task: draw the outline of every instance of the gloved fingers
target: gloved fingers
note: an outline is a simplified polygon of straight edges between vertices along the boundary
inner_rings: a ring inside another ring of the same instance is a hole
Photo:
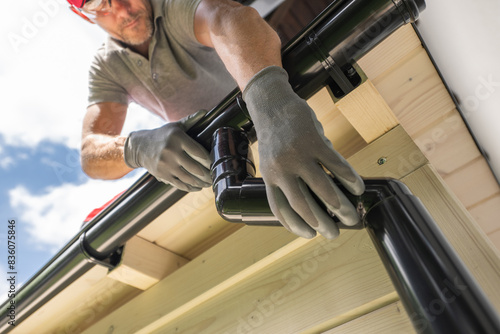
[[[322,201],[324,205],[338,217],[340,221],[346,225],[351,226],[356,225],[360,220],[360,218],[355,207],[342,192],[337,186],[329,175],[319,166],[317,169],[312,169],[313,173],[308,174],[304,179],[312,192]]]
[[[204,184],[211,185],[211,179],[210,170],[205,167],[205,166],[194,160],[191,156],[186,153],[188,152],[184,152],[179,154],[177,162],[187,173],[198,179]]]
[[[271,210],[276,217],[285,228],[292,233],[304,238],[310,239],[316,236],[316,231],[312,228],[293,210],[288,201],[287,198],[279,187],[271,186],[266,186],[266,192]]]
[[[329,153],[325,152],[321,155],[320,161],[323,166],[331,172],[346,188],[350,192],[355,195],[361,195],[365,190],[365,185],[362,179],[356,171],[352,167],[339,153],[334,150],[328,149]]]
[[[167,180],[160,178],[156,178],[159,179],[157,180],[166,184],[169,184],[175,187],[180,190],[187,192],[192,192],[199,191],[202,189],[198,187],[194,187],[190,185],[186,184],[175,177],[171,177],[169,182]]]
[[[338,237],[339,231],[337,224],[335,222],[325,209],[321,207],[317,200],[312,195],[310,189],[302,179],[298,178],[297,181],[298,190],[294,190],[290,195],[291,197],[290,202],[292,207],[303,219],[306,223],[326,238],[331,239]]]
[[[311,237],[317,233],[310,230],[313,230],[318,232],[328,239],[335,239],[339,234],[338,227],[333,219],[329,215],[326,210],[319,205],[312,195],[308,187],[302,179],[297,178],[285,184],[281,193],[284,198],[281,198],[281,203],[289,204],[281,206],[287,209],[290,208],[298,217],[291,222],[287,221],[287,223],[295,234],[306,237],[305,234],[298,234],[308,232]],[[283,211],[280,207],[282,213]]]
[[[184,134],[185,138],[181,142],[181,147],[185,152],[189,156],[207,169],[210,170],[211,161],[210,156],[206,149],[200,144],[186,134]]]
[[[208,112],[207,110],[201,109],[196,112],[178,121],[184,131],[188,130],[205,116]]]
[[[182,165],[173,172],[174,177],[175,177],[187,185],[198,188],[203,188],[211,186],[211,183],[207,182],[204,181],[185,170],[183,166]]]

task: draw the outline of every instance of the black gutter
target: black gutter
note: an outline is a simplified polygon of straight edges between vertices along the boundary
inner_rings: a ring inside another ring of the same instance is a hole
[[[419,11],[425,9],[425,2],[421,0],[336,0],[314,20],[311,26],[307,27],[282,50],[284,68],[288,71],[292,85],[301,97],[307,98],[326,85],[335,86],[335,79],[352,79],[350,74],[354,61],[360,58],[374,46],[404,24],[412,22],[418,17]],[[186,194],[168,185],[161,183],[146,173],[141,179],[80,231],[51,261],[19,289],[15,298],[16,308],[16,325],[20,323],[53,297],[99,262],[106,266],[113,266],[113,259],[128,240]],[[211,147],[212,134],[220,127],[229,126],[245,130],[251,129],[252,125],[238,99],[239,91],[235,90],[203,119],[190,130],[190,135],[207,148]],[[10,301],[8,300],[0,306],[0,331],[5,334],[14,328],[8,324],[8,317]]]
[[[452,248],[422,203],[401,181],[383,179],[366,181],[367,191],[363,196],[377,198],[376,202],[367,212],[364,218],[365,224],[371,238],[410,318],[417,333],[462,334],[476,333],[489,334],[500,333],[500,317],[466,267]]]

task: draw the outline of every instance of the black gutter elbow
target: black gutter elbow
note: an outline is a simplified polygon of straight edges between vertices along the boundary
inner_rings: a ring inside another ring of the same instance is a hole
[[[244,222],[250,225],[264,225],[277,226],[281,225],[272,213],[268,203],[263,180],[255,177],[256,169],[253,161],[248,139],[246,133],[229,127],[224,127],[216,130],[213,136],[211,156],[214,162],[211,168],[216,207],[219,214],[222,218],[231,222]]]

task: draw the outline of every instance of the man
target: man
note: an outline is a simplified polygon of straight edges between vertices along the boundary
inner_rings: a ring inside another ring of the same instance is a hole
[[[359,219],[355,209],[335,185],[323,167],[329,170],[353,194],[360,195],[365,189],[360,177],[334,149],[323,133],[322,127],[307,104],[293,92],[286,73],[281,66],[280,39],[255,10],[229,0],[68,0],[77,14],[98,25],[109,34],[109,38],[97,54],[90,71],[90,86],[89,105],[84,119],[82,139],[82,167],[90,177],[106,179],[120,178],[135,168],[144,167],[159,180],[173,185],[184,191],[195,191],[210,185],[209,165],[209,153],[184,132],[204,114],[195,110],[212,108],[237,84],[243,93],[243,97],[255,126],[259,143],[260,170],[266,184],[267,194],[272,211],[286,228],[299,236],[311,238],[318,232],[328,238],[334,238],[340,233],[332,218],[314,200],[311,191],[346,225],[355,225]],[[133,100],[169,122],[158,129],[133,132],[127,137],[120,135],[127,111],[127,104]]]

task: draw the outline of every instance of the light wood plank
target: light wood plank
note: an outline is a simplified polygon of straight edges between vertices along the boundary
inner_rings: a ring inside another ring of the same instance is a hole
[[[325,334],[363,334],[367,333],[374,334],[403,334],[416,333],[416,332],[401,302],[396,302],[365,315],[349,322],[322,333]]]
[[[320,236],[310,241],[240,283],[218,294],[203,304],[198,305],[182,316],[154,329],[150,333],[166,333],[185,332],[213,334],[238,333],[300,333],[315,325],[322,325],[326,321],[339,317],[341,321],[346,321],[345,314],[355,310],[358,316],[367,313],[367,303],[376,302],[371,307],[376,308],[388,298],[391,302],[398,297],[366,231],[344,231],[339,238],[333,241],[327,241]]]
[[[193,260],[140,295],[136,297],[132,303],[124,304],[121,308],[87,330],[86,333],[105,333],[111,326],[120,333],[148,332],[147,328],[157,323],[163,323],[182,314],[193,307],[215,296],[222,290],[243,280],[257,270],[269,264],[277,257],[284,256],[278,251],[284,247],[288,250],[300,247],[304,241],[278,227],[245,227],[230,237],[222,241],[199,257]]]
[[[410,52],[417,48],[421,48],[421,43],[412,26],[410,25],[404,25],[389,36],[383,41],[359,60],[357,63],[363,70],[369,79],[374,79],[404,58]]]
[[[362,317],[367,314],[373,312],[399,300],[399,297],[396,291],[379,298],[373,300],[365,304],[352,309],[345,313],[327,320],[327,321],[309,328],[301,332],[301,334],[311,334],[322,333],[332,328],[335,328],[343,324],[348,323]]]
[[[198,241],[190,248],[184,252],[187,258],[193,259],[199,256],[223,240],[239,230],[246,225],[242,223],[230,223],[223,225],[223,228],[218,229],[216,233],[206,234],[204,238]]]
[[[489,238],[497,249],[499,252],[500,250],[500,228],[489,234],[488,235]]]
[[[213,193],[211,188],[206,188],[199,192],[189,194],[185,196],[175,205],[168,209],[141,231],[137,235],[187,259],[191,259],[205,251],[226,236],[239,229],[240,227],[226,221],[219,216],[215,208],[215,202]]]
[[[466,208],[471,207],[500,192],[500,188],[485,159],[481,156],[470,163],[452,173],[445,176],[443,178],[446,183],[454,192]],[[500,213],[500,207],[497,207],[498,209],[497,213]],[[496,215],[496,222],[500,221]],[[475,215],[470,211],[475,218],[479,222]],[[493,222],[494,218],[490,221]]]
[[[491,234],[500,229],[500,194],[495,194],[489,198],[473,207],[469,209],[470,212],[477,222],[481,227],[486,234]],[[500,248],[498,244],[495,245]]]
[[[398,179],[410,173],[421,166],[426,164],[428,161],[401,126],[398,126],[363,149],[347,160],[361,176],[372,177],[389,177]],[[380,159],[385,159],[385,163],[381,164]]]
[[[10,333],[16,334],[37,333],[79,333],[89,326],[131,299],[137,295],[141,291],[122,283],[106,277],[108,269],[100,266],[96,266],[79,278],[41,307],[32,315],[16,326]]]
[[[124,247],[120,264],[109,273],[108,277],[142,290],[146,290],[188,262],[188,260],[147,241],[139,237],[135,236],[127,242]]]
[[[210,188],[204,188],[202,191],[188,194],[178,201],[175,205],[168,209],[159,217],[147,226],[141,231],[137,235],[146,240],[153,242],[161,235],[163,234],[171,228],[175,227],[179,222],[188,220],[191,215],[195,215],[203,213],[206,207],[209,206],[213,199],[213,195]]]
[[[395,127],[399,122],[387,104],[370,80],[367,80],[336,103],[337,107],[365,141],[369,143]]]
[[[446,237],[485,292],[496,309],[500,311],[500,292],[498,288],[500,281],[500,257],[498,252],[493,246],[484,233],[466,210],[459,202],[455,195],[449,191],[447,187],[431,165],[427,165],[402,179],[416,196],[420,198]]]
[[[351,156],[358,151],[367,145],[367,144],[352,125],[345,117],[335,105],[326,87],[318,92],[307,101],[310,106],[315,112],[324,129],[325,135],[332,143],[334,147],[340,154],[346,158]]]
[[[420,148],[427,158],[436,169],[440,175],[444,177],[482,156],[463,121],[457,111],[453,110],[446,116],[445,121],[424,129],[420,134],[413,136],[416,145]]]
[[[237,227],[234,223],[227,222],[220,217],[215,208],[215,201],[210,201],[207,205],[204,211],[192,215],[173,226],[166,231],[155,240],[157,244],[187,258],[192,258],[193,254],[188,254],[192,249],[192,247],[206,245],[205,250],[213,246],[207,242],[214,236],[228,228]],[[176,218],[169,215],[164,217],[169,219]]]
[[[442,122],[449,112],[455,108],[455,105],[434,67],[427,54],[423,48],[417,48],[398,63],[396,63],[385,72],[377,77],[373,79],[373,83],[381,95],[385,100],[407,132],[412,136],[417,135],[420,131],[428,126],[437,122]]]

